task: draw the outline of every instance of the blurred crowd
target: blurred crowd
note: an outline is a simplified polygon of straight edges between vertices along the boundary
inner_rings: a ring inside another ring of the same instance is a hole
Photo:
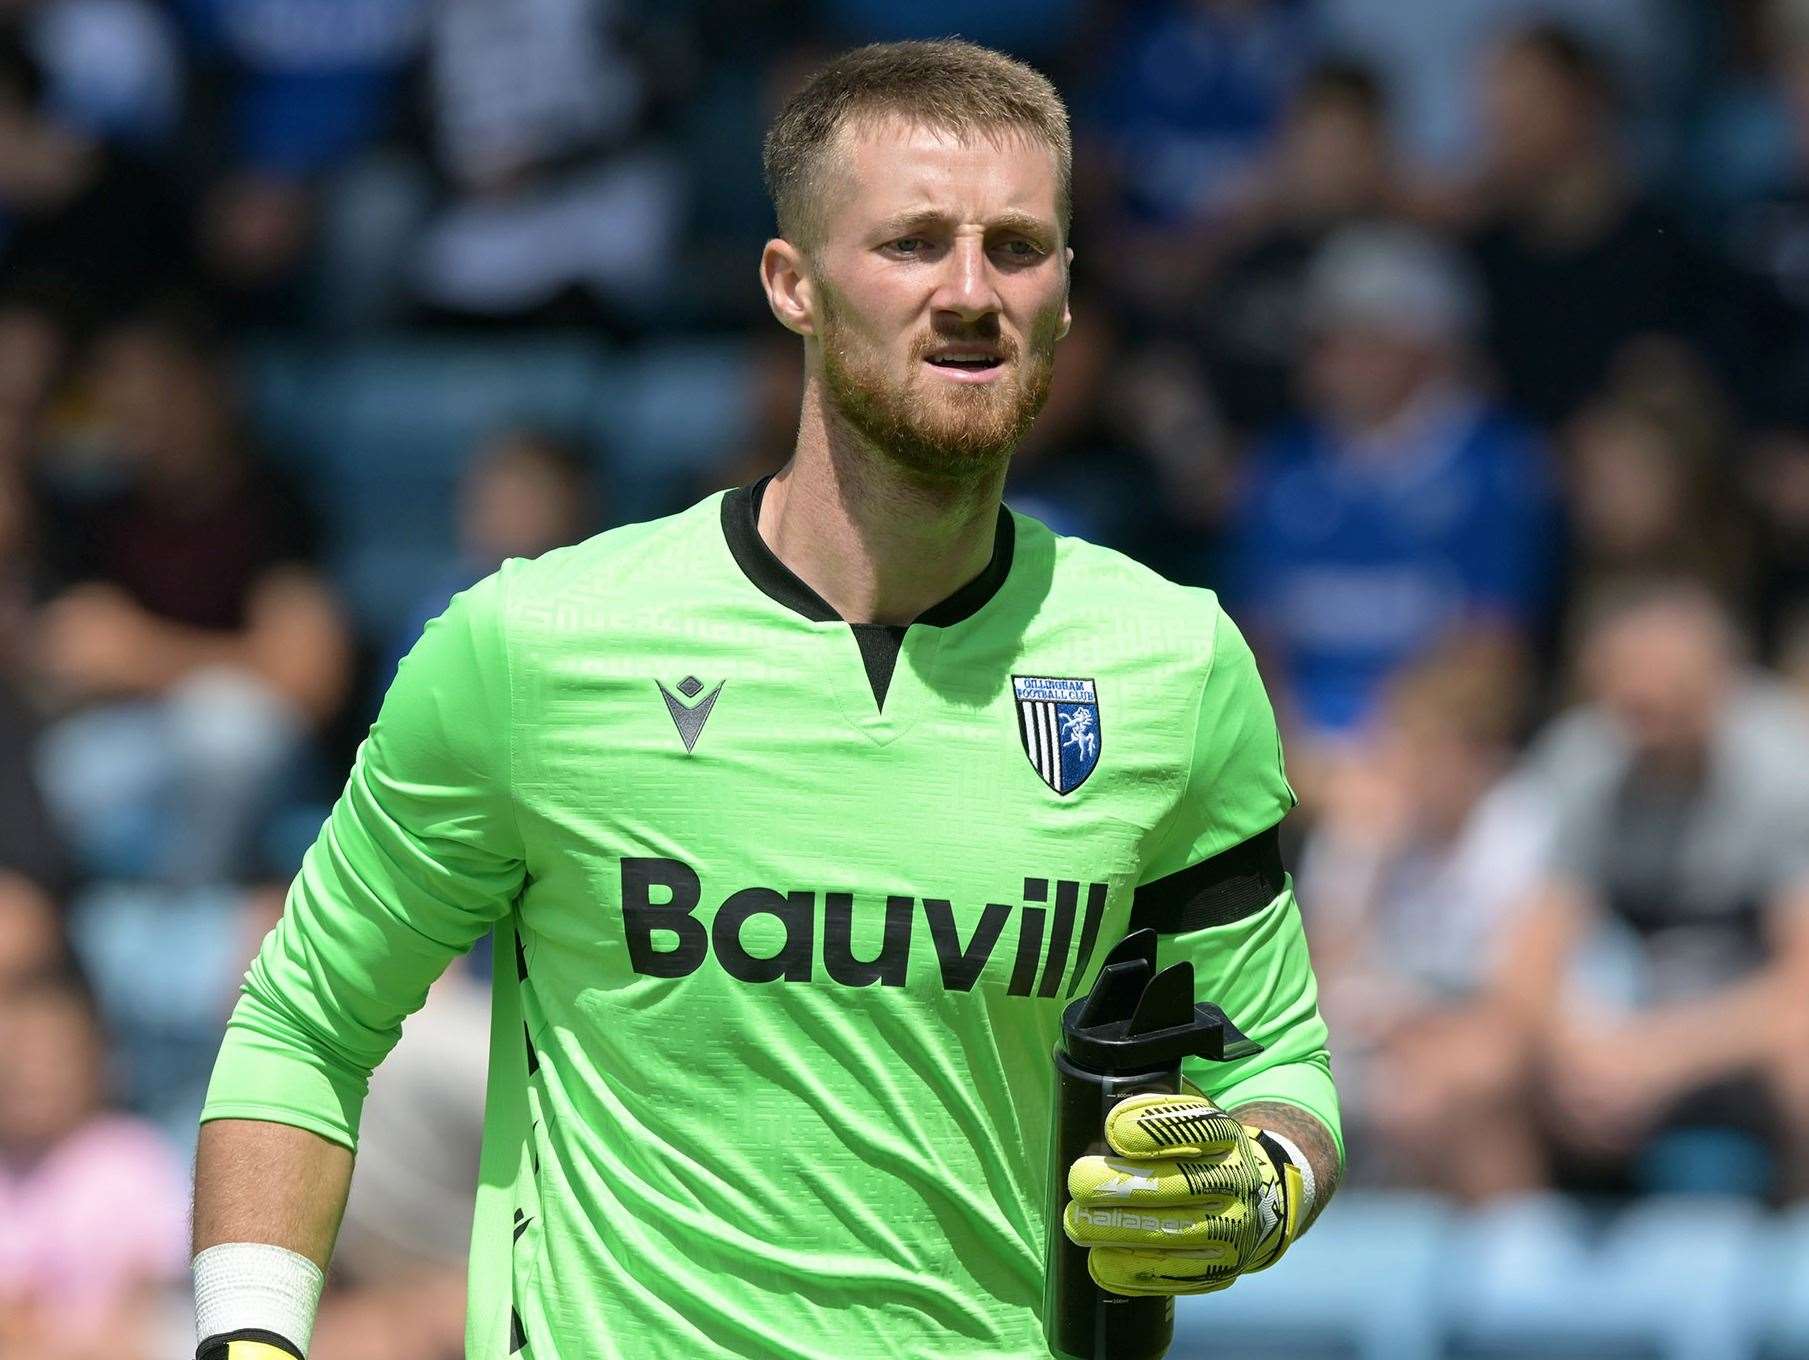
[[[1038,64],[1069,98],[1076,132],[1075,316],[1048,407],[1011,474],[1012,505],[1221,593],[1260,653],[1304,804],[1288,825],[1359,1185],[1421,1189],[1473,1207],[1552,1190],[1602,1200],[1705,1190],[1780,1208],[1809,1199],[1809,0],[949,0],[921,7],[815,0],[0,0],[0,1207],[0,1356],[179,1354],[185,1346],[186,1168],[207,1073],[239,981],[401,655],[451,595],[510,555],[531,555],[769,470],[789,449],[800,378],[794,340],[769,323],[753,267],[770,222],[757,164],[762,128],[816,59],[857,42],[960,33]],[[314,1352],[326,1360],[456,1357],[487,1029],[484,950],[449,972],[373,1084],[354,1191]],[[357,453],[325,434],[376,409],[385,435]],[[513,353],[495,398],[472,407],[473,367]],[[654,453],[675,429],[703,429],[688,459]],[[590,419],[593,353],[616,404]]]

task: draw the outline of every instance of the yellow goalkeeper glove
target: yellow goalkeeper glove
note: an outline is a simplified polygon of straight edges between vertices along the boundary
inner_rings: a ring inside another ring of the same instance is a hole
[[[1274,1265],[1297,1237],[1304,1214],[1304,1174],[1277,1140],[1219,1108],[1195,1085],[1184,1080],[1182,1094],[1135,1094],[1116,1105],[1106,1119],[1105,1134],[1113,1155],[1080,1157],[1070,1168],[1063,1231],[1077,1245],[1088,1247],[1089,1274],[1100,1287],[1127,1296],[1203,1294],[1225,1289],[1241,1276]]]

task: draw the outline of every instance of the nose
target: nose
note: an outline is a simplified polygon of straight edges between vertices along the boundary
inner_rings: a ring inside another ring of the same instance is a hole
[[[975,322],[1002,309],[983,241],[976,236],[962,236],[957,238],[945,259],[945,271],[931,303],[937,310],[952,313],[965,323]]]

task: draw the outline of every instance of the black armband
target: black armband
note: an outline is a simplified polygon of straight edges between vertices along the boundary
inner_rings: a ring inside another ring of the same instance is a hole
[[[1135,889],[1128,929],[1150,928],[1163,935],[1228,924],[1249,916],[1267,906],[1284,889],[1285,873],[1280,850],[1278,827],[1273,827],[1205,860]]]

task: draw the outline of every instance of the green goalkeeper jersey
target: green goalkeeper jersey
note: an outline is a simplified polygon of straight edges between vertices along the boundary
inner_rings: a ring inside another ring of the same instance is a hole
[[[503,569],[457,597],[404,661],[342,793],[248,973],[200,1117],[278,1120],[354,1147],[366,1081],[447,963],[492,930],[496,943],[486,1122],[471,1249],[467,1354],[475,1360],[766,1360],[1039,1356],[1052,1062],[1061,1011],[1129,928],[1155,926],[1163,962],[1192,959],[1201,998],[1219,1002],[1264,1052],[1225,1066],[1189,1059],[1185,1072],[1224,1104],[1285,1100],[1339,1124],[1299,910],[1280,871],[1255,902],[1225,892],[1219,871],[1292,806],[1273,717],[1247,646],[1209,591],[1175,585],[1124,557],[1002,508],[988,569],[901,632],[850,626],[769,551],[757,532],[757,485]]]

